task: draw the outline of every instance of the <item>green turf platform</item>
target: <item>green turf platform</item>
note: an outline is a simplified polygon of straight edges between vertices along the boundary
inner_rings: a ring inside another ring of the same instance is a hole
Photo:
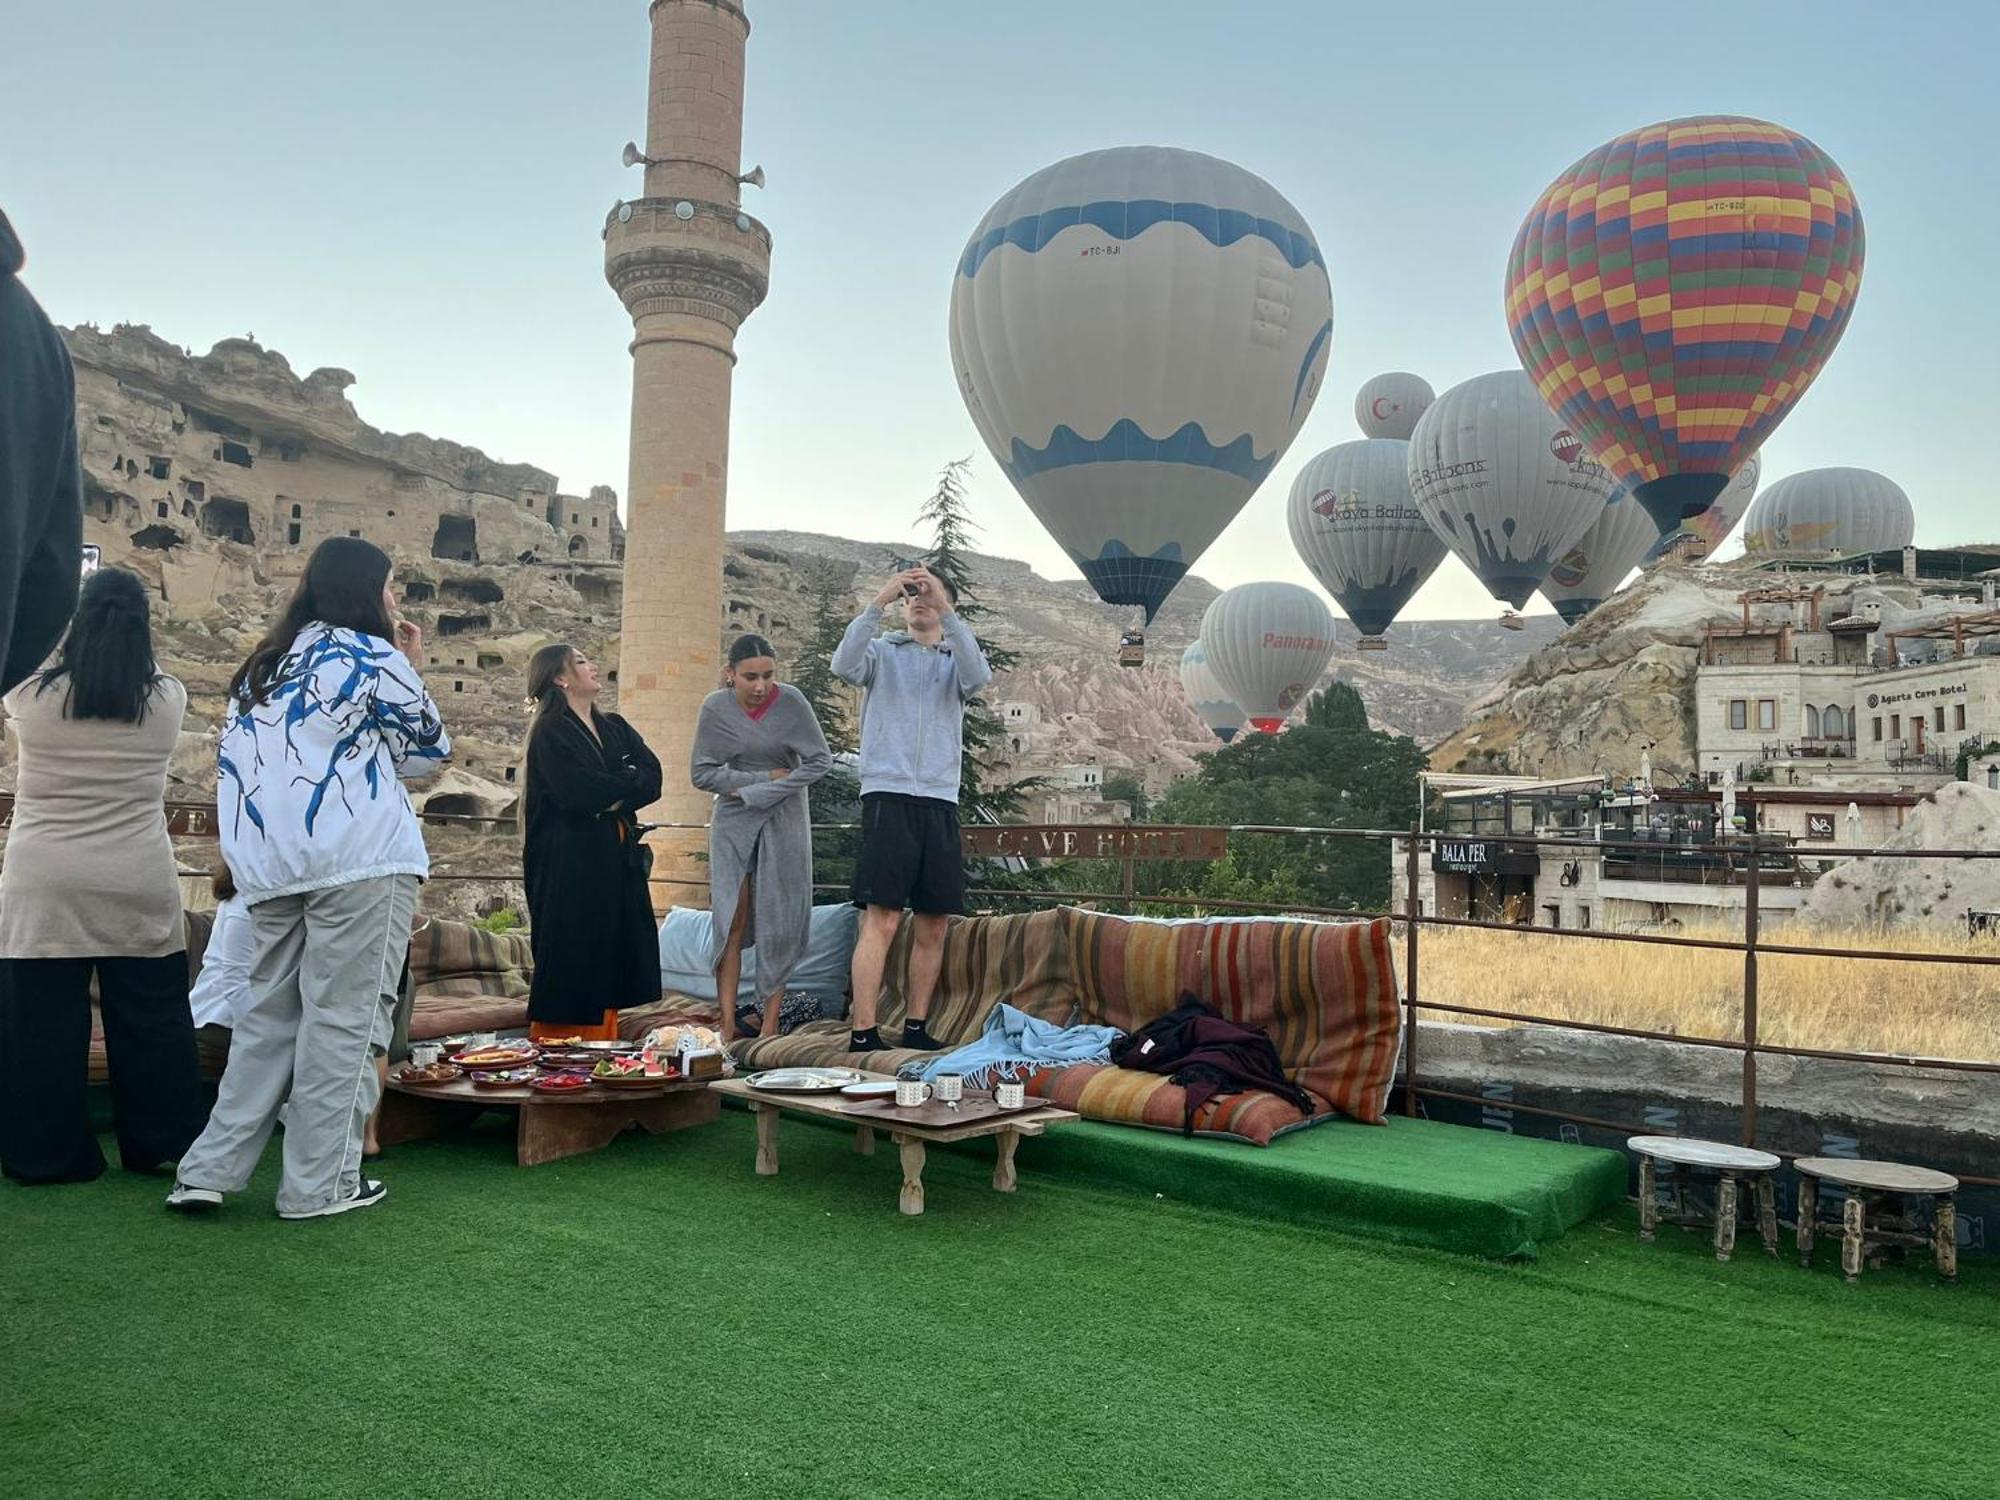
[[[1020,1148],[1023,1170],[1087,1177],[1105,1186],[1161,1195],[1166,1199],[1362,1236],[1488,1257],[1523,1257],[1625,1195],[1627,1166],[1620,1153],[1423,1120],[1394,1117],[1382,1128],[1338,1120],[1282,1136],[1267,1148],[1089,1122],[1052,1131]]]
[[[1024,1141],[1018,1154],[1026,1190],[1029,1174],[1341,1233],[1492,1258],[1526,1257],[1626,1194],[1627,1164],[1618,1152],[1394,1116],[1383,1128],[1337,1120],[1282,1136],[1268,1147],[1085,1121]],[[992,1142],[980,1140],[947,1150],[990,1157]]]

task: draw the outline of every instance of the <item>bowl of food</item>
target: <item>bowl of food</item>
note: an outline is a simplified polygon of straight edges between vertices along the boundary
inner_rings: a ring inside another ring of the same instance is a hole
[[[547,1095],[567,1095],[592,1088],[592,1080],[588,1075],[570,1072],[539,1075],[527,1086],[534,1092]]]
[[[435,1087],[450,1083],[462,1077],[465,1070],[453,1064],[440,1062],[427,1065],[405,1063],[391,1073],[392,1081],[412,1087]]]

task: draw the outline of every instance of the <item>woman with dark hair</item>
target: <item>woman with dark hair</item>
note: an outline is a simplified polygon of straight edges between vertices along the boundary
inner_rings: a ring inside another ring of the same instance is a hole
[[[91,978],[97,979],[121,1160],[127,1169],[149,1173],[179,1158],[201,1125],[200,1081],[189,1005],[185,929],[177,870],[164,812],[167,772],[187,705],[183,685],[157,671],[144,586],[130,571],[108,569],[90,577],[56,662],[22,683],[4,699],[19,756],[16,804],[0,880],[0,1163],[8,1177],[28,1183],[80,1182],[97,1177],[106,1165],[89,1121],[87,1089]]]
[[[636,814],[661,795],[661,763],[624,719],[595,707],[602,683],[596,665],[566,642],[542,646],[530,660],[527,688],[534,712],[527,736],[522,799],[523,859],[534,966],[529,1005],[530,1037],[577,1036],[593,1040],[617,1040],[619,1009],[656,1002],[661,991],[658,940],[648,889],[649,853],[640,841]]]
[[[762,635],[739,636],[728,653],[727,685],[705,699],[693,743],[690,775],[695,786],[716,796],[709,833],[713,946],[723,1036],[734,1039],[742,948],[755,945],[761,1036],[778,1036],[785,982],[806,949],[811,919],[813,861],[808,787],[831,769],[832,758],[812,706],[795,687],[778,683],[774,648]]]
[[[247,1184],[283,1105],[288,1105],[277,1206],[280,1217],[304,1220],[380,1202],[384,1186],[361,1175],[364,1129],[382,1090],[377,1058],[388,1049],[419,883],[430,874],[427,852],[402,780],[437,771],[449,752],[449,739],[420,675],[422,631],[394,617],[388,556],[366,540],[342,537],[319,544],[290,603],[234,676],[218,756],[218,810],[222,851],[251,919],[249,1006],[236,1019],[228,1062],[207,1128],[182,1159],[169,1207],[210,1209]]]

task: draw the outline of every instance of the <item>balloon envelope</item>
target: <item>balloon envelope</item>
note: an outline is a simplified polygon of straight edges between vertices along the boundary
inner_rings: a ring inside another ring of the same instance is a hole
[[[1416,506],[1408,485],[1408,442],[1384,438],[1340,444],[1310,459],[1295,479],[1288,498],[1287,519],[1294,546],[1320,584],[1331,594],[1364,637],[1379,637],[1442,560],[1447,549]]]
[[[1257,729],[1272,734],[1315,686],[1333,655],[1335,624],[1332,614],[1317,594],[1296,584],[1264,580],[1231,588],[1212,602],[1204,616],[1199,641],[1217,680]]]
[[[1760,479],[1761,459],[1753,453],[1735,473],[1722,493],[1706,511],[1683,522],[1677,529],[1658,539],[1648,555],[1648,560],[1659,557],[1678,545],[1687,545],[1700,556],[1712,556],[1733,531],[1749,509]]]
[[[1554,564],[1593,524],[1618,488],[1605,469],[1586,453],[1580,440],[1551,413],[1528,377],[1518,369],[1479,376],[1448,389],[1424,414],[1411,441],[1408,459],[1411,493],[1424,518],[1497,598],[1518,609],[1528,601]]]
[[[1581,539],[1554,564],[1539,590],[1566,623],[1573,625],[1611,596],[1660,540],[1653,518],[1626,492],[1621,492],[1603,511]]]
[[[1198,715],[1219,740],[1226,744],[1231,741],[1246,720],[1243,711],[1224,691],[1207,661],[1203,645],[1198,638],[1183,651],[1180,664],[1180,675],[1183,688]]]
[[[1745,519],[1744,538],[1746,553],[1751,558],[1782,556],[1844,556],[1898,549],[1908,545],[1914,537],[1914,512],[1906,493],[1888,477],[1867,469],[1838,467],[1802,471],[1775,482],[1758,497]]]
[[[1355,405],[1356,422],[1366,437],[1408,440],[1420,416],[1436,397],[1429,383],[1413,373],[1396,371],[1377,375],[1364,383],[1357,394]]]
[[[950,305],[950,344],[960,389],[982,437],[1021,496],[1106,602],[1144,607],[1148,618],[1274,468],[1313,406],[1329,354],[1332,308],[1327,265],[1302,215],[1271,186],[1241,167],[1196,152],[1164,147],[1125,147],[1070,158],[1035,173],[1003,196],[976,226],[958,264]]]
[[[1506,275],[1506,313],[1516,350],[1547,401],[1666,531],[1709,506],[1817,376],[1847,326],[1860,285],[1864,255],[1863,222],[1846,176],[1813,142],[1781,126],[1747,118],[1706,116],[1664,122],[1622,135],[1589,153],[1556,179],[1533,205],[1516,236]]]

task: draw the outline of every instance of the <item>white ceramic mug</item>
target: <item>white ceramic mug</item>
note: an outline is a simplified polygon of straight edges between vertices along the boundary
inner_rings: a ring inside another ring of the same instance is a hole
[[[1025,1085],[1018,1081],[1002,1081],[995,1086],[994,1095],[996,1105],[1002,1110],[1014,1110],[1022,1108],[1025,1102]]]
[[[933,1081],[936,1098],[941,1102],[953,1104],[960,1102],[963,1096],[964,1081],[962,1076],[954,1073],[937,1074]]]
[[[931,1085],[920,1080],[899,1079],[896,1084],[895,1098],[898,1108],[919,1108],[933,1096],[933,1090]]]
[[[429,1067],[438,1063],[441,1059],[443,1050],[440,1044],[435,1042],[420,1042],[411,1044],[410,1053],[410,1062],[419,1068]]]

